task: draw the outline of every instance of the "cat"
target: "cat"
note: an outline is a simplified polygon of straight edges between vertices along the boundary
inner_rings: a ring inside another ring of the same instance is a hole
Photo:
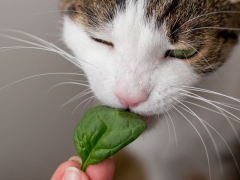
[[[193,87],[210,75],[214,76],[216,70],[226,62],[238,41],[238,37],[240,25],[240,0],[234,0],[63,0],[61,7],[63,14],[63,38],[76,57],[80,59],[79,64],[87,76],[91,89],[96,97],[104,104],[114,108],[127,109],[144,117],[149,126],[149,130],[139,139],[127,148],[131,160],[137,159],[137,163],[129,163],[132,167],[126,166],[134,171],[140,166],[140,170],[133,176],[123,176],[123,172],[115,179],[123,179],[174,180],[178,179],[191,180],[205,180],[209,179],[216,180],[236,180],[240,179],[237,167],[234,160],[238,160],[239,149],[235,142],[231,143],[228,154],[224,156],[221,152],[227,152],[226,147],[219,147],[219,141],[207,148],[202,137],[208,136],[207,144],[211,144],[214,139],[208,129],[214,130],[208,120],[205,121],[196,115],[187,105],[183,103],[186,97],[202,100],[216,107],[214,103],[194,94],[199,91],[213,93],[207,90]],[[178,113],[184,117],[190,125],[189,129],[183,122],[175,122],[174,128],[184,130],[174,135],[181,140],[176,153],[173,145],[167,143],[168,137],[168,130],[164,124],[163,118],[171,120],[170,111]],[[223,110],[217,108],[218,112],[226,118],[234,130],[226,132],[233,140],[237,131]],[[201,123],[195,126],[191,120],[181,113],[183,111],[188,112]],[[214,127],[219,126],[223,128],[227,125],[214,120]],[[197,130],[196,127],[202,126],[204,130]],[[236,155],[230,162],[232,153]],[[192,151],[188,146],[197,148]],[[226,160],[220,160],[223,155]],[[233,152],[235,146],[237,152]],[[194,131],[189,131],[191,127]],[[168,144],[168,149],[164,146]]]

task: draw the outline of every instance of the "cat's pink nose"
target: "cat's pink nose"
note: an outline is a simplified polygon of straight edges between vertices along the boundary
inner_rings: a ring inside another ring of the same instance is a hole
[[[115,92],[115,96],[118,98],[121,103],[128,107],[134,107],[143,102],[147,100],[148,98],[148,94],[146,93],[142,93],[131,95],[126,94],[123,92]]]

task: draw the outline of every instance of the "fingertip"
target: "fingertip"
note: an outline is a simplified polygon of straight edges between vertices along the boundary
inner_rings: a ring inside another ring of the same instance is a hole
[[[77,163],[81,165],[82,163],[82,162],[81,158],[77,156],[75,156],[71,157],[68,161],[72,161]]]
[[[89,179],[86,174],[79,169],[78,169],[74,167],[68,167],[65,172],[63,179],[64,180],[89,180]]]
[[[85,173],[88,175],[89,179],[100,180],[112,180],[115,170],[115,166],[113,161],[110,157],[109,159],[105,160],[102,162],[96,165],[89,165],[87,168]]]
[[[70,167],[74,167],[78,169],[79,169],[81,168],[79,163],[77,163],[72,161],[68,161],[63,163],[57,168],[57,169],[53,175],[51,179],[52,180],[61,180],[63,177],[67,168]]]

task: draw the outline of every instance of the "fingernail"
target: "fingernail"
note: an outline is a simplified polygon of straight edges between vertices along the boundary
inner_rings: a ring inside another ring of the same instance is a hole
[[[77,163],[81,165],[82,163],[82,162],[81,158],[77,156],[75,156],[71,157],[68,161],[72,161]]]
[[[65,180],[81,180],[81,174],[79,170],[77,168],[73,167],[68,167],[65,172],[64,179]]]

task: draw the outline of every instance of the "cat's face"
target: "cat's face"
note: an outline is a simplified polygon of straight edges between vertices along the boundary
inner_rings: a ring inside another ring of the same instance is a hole
[[[64,16],[64,40],[79,60],[88,78],[92,89],[97,98],[107,105],[112,107],[121,108],[130,108],[130,110],[141,115],[148,116],[160,114],[165,110],[169,109],[180,100],[184,96],[179,92],[179,88],[184,90],[188,86],[193,86],[204,75],[217,69],[227,58],[237,40],[237,31],[233,30],[226,30],[222,27],[229,28],[240,28],[240,14],[225,12],[228,11],[240,10],[240,6],[237,0],[150,0],[143,1],[135,0],[63,0],[63,9],[67,12]]]

